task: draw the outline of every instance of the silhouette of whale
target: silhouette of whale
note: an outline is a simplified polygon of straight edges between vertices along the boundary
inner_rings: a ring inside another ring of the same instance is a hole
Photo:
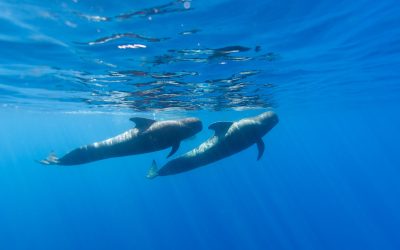
[[[77,165],[114,157],[118,157],[152,152],[161,150],[172,147],[168,157],[174,154],[178,149],[181,141],[194,135],[202,130],[202,124],[200,120],[196,118],[188,118],[177,120],[157,121],[145,118],[136,117],[129,119],[135,123],[136,127],[121,134],[106,140],[79,147],[73,150],[62,157],[58,158],[52,153],[45,159],[38,162],[47,165]]]
[[[208,127],[216,132],[214,135],[196,148],[179,157],[168,162],[162,168],[158,169],[154,159],[152,165],[146,177],[151,179],[156,177],[176,174],[194,169],[217,161],[239,152],[249,147],[254,144],[257,144],[258,150],[258,160],[262,157],[264,150],[264,144],[261,138],[272,129],[279,121],[278,117],[272,110],[251,118],[247,118],[234,122],[216,122]]]

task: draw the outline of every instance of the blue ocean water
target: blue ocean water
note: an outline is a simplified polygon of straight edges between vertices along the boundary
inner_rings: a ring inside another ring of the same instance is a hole
[[[208,1],[81,1],[2,1],[0,5],[0,245],[0,249],[400,249],[400,162],[399,158],[400,98],[400,5],[395,1],[258,1],[226,0]],[[258,162],[256,145],[221,161],[186,173],[149,180],[145,177],[153,159],[164,165],[169,149],[149,154],[110,159],[77,166],[43,166],[36,162],[54,151],[61,155],[76,147],[116,135],[133,127],[130,117],[139,116],[161,120],[195,116],[203,120],[204,130],[195,137],[183,142],[174,158],[197,146],[213,134],[208,125],[217,121],[232,121],[255,115],[271,108],[280,116],[280,123],[263,138],[266,146],[263,158]]]

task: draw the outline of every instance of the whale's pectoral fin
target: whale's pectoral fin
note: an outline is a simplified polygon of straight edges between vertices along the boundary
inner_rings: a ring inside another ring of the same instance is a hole
[[[172,148],[170,152],[167,157],[168,158],[174,154],[178,150],[180,145],[180,141],[177,142],[172,145]]]
[[[259,138],[257,142],[256,142],[258,150],[258,155],[257,160],[260,160],[264,152],[265,146],[264,142],[263,142],[262,138]]]
[[[229,128],[233,123],[234,122],[218,122],[211,124],[208,128],[213,130],[215,131],[215,135],[225,134]]]
[[[154,159],[152,162],[152,165],[148,172],[146,176],[146,178],[151,179],[152,179],[158,176],[158,168],[156,163]]]
[[[135,127],[140,130],[145,130],[149,127],[155,122],[157,122],[154,120],[145,118],[137,117],[132,117],[134,118],[130,118],[130,122],[131,121],[135,123]]]

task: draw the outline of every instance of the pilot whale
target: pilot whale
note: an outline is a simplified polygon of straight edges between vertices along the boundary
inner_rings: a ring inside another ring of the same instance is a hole
[[[158,169],[155,161],[153,160],[152,166],[147,174],[147,178],[151,179],[156,177],[176,174],[191,170],[217,161],[239,152],[249,147],[254,144],[257,144],[258,150],[257,161],[262,157],[264,150],[264,145],[262,137],[272,129],[279,121],[278,116],[272,111],[268,111],[254,117],[247,118],[234,122],[216,122],[208,127],[216,132],[214,135],[196,148],[179,157],[168,162],[162,168]]]
[[[168,157],[174,154],[178,149],[181,141],[193,136],[202,130],[202,122],[196,118],[188,118],[177,120],[156,121],[151,119],[136,117],[129,119],[135,123],[135,127],[121,134],[103,141],[94,143],[77,148],[68,153],[61,158],[57,158],[54,154],[50,154],[46,159],[38,162],[47,165],[74,165],[87,163],[108,158],[125,156],[145,153],[162,150],[167,148],[172,147]]]

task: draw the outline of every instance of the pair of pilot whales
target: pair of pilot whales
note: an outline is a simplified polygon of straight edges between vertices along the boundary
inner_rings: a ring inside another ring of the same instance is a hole
[[[99,142],[83,146],[73,150],[62,157],[58,158],[53,154],[39,162],[46,165],[74,165],[87,163],[108,158],[147,153],[161,150],[172,147],[169,157],[175,153],[178,149],[181,141],[193,136],[202,130],[202,122],[196,118],[187,118],[179,120],[159,121],[143,118],[130,118],[136,124],[134,128],[112,138]],[[262,157],[264,150],[264,144],[261,138],[272,129],[278,122],[278,116],[272,111],[268,111],[254,117],[247,118],[234,122],[217,122],[210,125],[209,128],[215,131],[214,135],[196,148],[166,163],[162,168],[158,169],[154,160],[146,178],[152,179],[158,176],[163,176],[176,174],[188,171],[215,162],[239,152],[249,147],[255,143],[258,148],[258,160]]]

